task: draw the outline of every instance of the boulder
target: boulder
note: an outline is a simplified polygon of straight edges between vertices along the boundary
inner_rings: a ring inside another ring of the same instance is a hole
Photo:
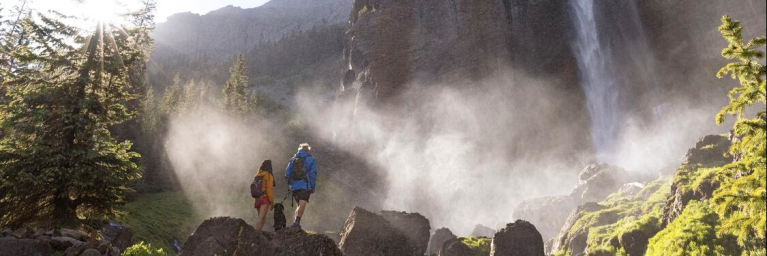
[[[111,221],[101,229],[101,236],[103,237],[103,241],[108,242],[122,251],[129,247],[133,244],[132,240],[133,232],[131,228],[122,225],[114,221]]]
[[[185,242],[179,254],[181,256],[206,256],[218,254],[221,255],[239,255],[272,256],[277,255],[275,246],[260,232],[256,231],[253,227],[247,224],[244,220],[226,217],[217,217],[205,220]]]
[[[102,255],[98,250],[94,249],[90,249],[86,250],[78,256],[102,256]]]
[[[0,256],[47,256],[52,254],[52,250],[48,244],[43,242],[38,241],[31,239],[19,239],[8,237],[4,238],[0,238]]]
[[[316,255],[331,256],[342,256],[343,254],[330,237],[320,234],[309,234],[302,230],[297,228],[288,228],[277,231],[272,237],[272,242],[277,249],[277,255],[282,256],[312,256]]]
[[[411,213],[391,211],[383,211],[379,214],[386,219],[393,227],[409,238],[412,243],[418,247],[418,255],[425,255],[428,246],[430,235],[430,224],[429,220],[419,213]]]
[[[476,224],[471,234],[472,237],[492,237],[496,232],[496,230],[486,226],[480,224]]]
[[[56,250],[63,251],[70,247],[82,244],[83,242],[70,237],[52,237],[49,241],[50,246],[54,249]]]
[[[474,252],[465,244],[458,238],[453,238],[444,242],[442,246],[438,255],[441,256],[474,256]]]
[[[457,238],[448,228],[444,228],[437,229],[430,239],[428,249],[429,247],[429,255],[439,255],[444,243],[451,239]]]
[[[497,232],[493,237],[490,256],[544,256],[544,245],[542,237],[535,227],[535,226],[528,222],[523,220],[518,220],[513,223],[509,223],[506,227]]]
[[[31,238],[35,231],[30,228],[26,227],[22,227],[13,231],[13,233],[12,233],[14,237],[22,239],[23,238]]]
[[[5,237],[11,236],[13,235],[13,231],[9,228],[5,228],[7,229],[3,229],[1,233],[0,231],[0,238]]]
[[[78,231],[76,230],[63,228],[59,230],[61,236],[69,237],[73,238],[77,240],[84,241],[85,237],[85,235]]]
[[[568,196],[552,196],[548,197],[525,200],[516,207],[513,212],[513,218],[526,220],[535,225],[545,240],[549,240],[555,236],[561,228],[571,211],[578,205],[579,199]]]
[[[578,199],[578,203],[585,202],[599,202],[604,200],[611,194],[616,192],[625,184],[634,182],[645,183],[658,177],[648,174],[627,172],[622,168],[603,163],[600,164],[592,164],[585,167],[579,174],[579,185],[573,191],[570,196]]]
[[[344,255],[351,256],[420,256],[424,255],[421,249],[417,243],[413,243],[411,239],[394,227],[382,216],[368,211],[359,207],[355,207],[348,217],[344,228],[341,234],[341,240],[339,246]]]

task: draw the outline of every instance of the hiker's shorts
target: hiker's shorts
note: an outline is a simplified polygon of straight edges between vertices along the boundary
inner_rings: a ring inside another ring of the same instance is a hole
[[[263,196],[257,199],[256,199],[255,203],[254,208],[258,209],[263,205],[270,205],[269,199],[267,195],[263,195]]]
[[[293,196],[296,202],[298,202],[301,200],[307,201],[308,202],[312,191],[308,190],[300,189],[302,190],[297,190],[292,192],[293,194]]]

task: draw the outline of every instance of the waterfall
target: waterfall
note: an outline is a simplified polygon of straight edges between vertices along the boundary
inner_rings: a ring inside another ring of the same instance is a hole
[[[592,142],[599,161],[608,161],[611,153],[616,150],[618,138],[627,110],[624,96],[632,94],[631,89],[643,86],[651,86],[656,83],[653,70],[654,64],[647,37],[642,26],[635,2],[631,1],[616,3],[597,2],[595,7],[595,0],[574,0],[570,2],[573,13],[572,18],[576,32],[572,48],[578,61],[580,73],[580,83],[585,93],[587,105],[591,118],[591,128]],[[614,10],[605,10],[606,5],[610,5]],[[600,22],[611,24],[600,24]]]

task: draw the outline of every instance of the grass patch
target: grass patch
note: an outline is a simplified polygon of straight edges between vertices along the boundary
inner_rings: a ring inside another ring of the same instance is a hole
[[[121,210],[126,211],[126,215],[118,219],[119,222],[133,229],[134,234],[133,239],[137,244],[141,241],[156,248],[160,248],[167,252],[173,252],[172,241],[177,238],[182,244],[202,220],[196,216],[193,206],[182,192],[165,192],[155,194],[145,195],[136,200],[125,205]]]

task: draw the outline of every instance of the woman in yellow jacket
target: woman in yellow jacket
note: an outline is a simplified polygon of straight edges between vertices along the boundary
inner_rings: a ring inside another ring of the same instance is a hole
[[[274,187],[276,184],[274,179],[272,165],[270,160],[264,160],[256,175],[256,177],[262,176],[262,187],[265,191],[264,195],[256,199],[254,207],[258,210],[258,217],[259,217],[256,228],[259,231],[261,231],[265,223],[267,214],[269,210],[274,208]]]

